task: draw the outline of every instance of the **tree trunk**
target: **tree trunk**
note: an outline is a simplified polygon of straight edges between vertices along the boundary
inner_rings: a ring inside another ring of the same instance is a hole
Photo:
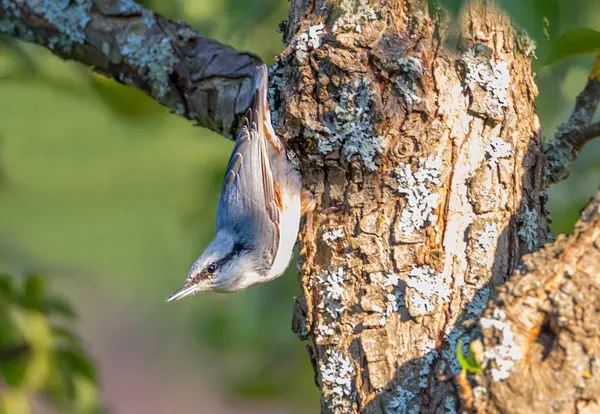
[[[307,219],[301,233],[300,281],[303,292],[294,305],[293,329],[307,345],[321,395],[323,413],[563,412],[600,413],[600,325],[600,192],[584,213],[575,233],[523,258],[550,240],[544,178],[560,179],[582,143],[575,139],[563,143],[559,136],[542,152],[540,127],[533,104],[537,91],[531,73],[532,42],[489,0],[473,0],[455,17],[423,0],[291,0],[289,20],[283,31],[284,49],[271,73],[270,105],[276,130],[285,139],[309,189],[314,193],[318,207]],[[201,37],[183,22],[171,22],[128,1],[67,2],[57,9],[32,0],[4,0],[0,9],[0,32],[44,45],[63,58],[74,59],[143,90],[174,111],[224,135],[232,136],[253,92],[249,88],[257,59]],[[594,76],[585,88],[563,135],[587,137],[600,94],[600,77]],[[580,122],[582,107],[587,118]]]
[[[508,18],[489,2],[475,2],[463,9],[458,24],[420,1],[337,2],[293,0],[285,40],[288,44],[273,73],[276,85],[287,85],[273,90],[272,108],[278,112],[279,130],[299,155],[303,178],[318,201],[317,211],[302,232],[301,273],[302,297],[297,298],[293,325],[300,338],[309,340],[308,350],[314,364],[324,412],[447,412],[459,408],[456,385],[447,379],[460,373],[456,345],[462,336],[468,344],[465,329],[479,315],[499,284],[504,283],[524,253],[536,249],[549,238],[547,216],[542,196],[544,159],[541,153],[541,132],[533,101],[537,92],[531,73],[529,50],[522,47],[528,40],[513,29]]]
[[[475,325],[470,331],[470,337],[482,335],[486,354],[500,366],[514,365],[509,377],[498,382],[499,370],[495,368],[471,378],[471,384],[459,381],[465,385],[463,395],[472,398],[471,408],[478,413],[566,413],[592,414],[600,412],[600,265],[600,191],[584,211],[571,236],[559,236],[556,242],[533,254],[524,256],[522,267],[501,290],[492,306],[488,307],[480,320],[481,329]],[[464,398],[464,402],[470,402],[470,398]]]

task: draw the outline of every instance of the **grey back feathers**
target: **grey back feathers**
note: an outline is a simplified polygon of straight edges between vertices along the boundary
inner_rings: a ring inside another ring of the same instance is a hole
[[[267,85],[267,68],[263,65],[258,71],[255,80],[255,92],[252,105],[247,114],[245,122],[238,135],[229,161],[217,210],[217,232],[223,230],[235,235],[235,239],[240,242],[238,248],[253,250],[259,273],[268,272],[275,258],[279,244],[279,216],[280,212],[275,199],[275,187],[264,128],[265,108]]]

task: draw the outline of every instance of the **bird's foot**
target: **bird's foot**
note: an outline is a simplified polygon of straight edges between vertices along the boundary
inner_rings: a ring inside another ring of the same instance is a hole
[[[303,215],[309,212],[311,212],[315,210],[317,205],[315,197],[313,195],[308,189],[304,188],[301,192],[301,214]]]

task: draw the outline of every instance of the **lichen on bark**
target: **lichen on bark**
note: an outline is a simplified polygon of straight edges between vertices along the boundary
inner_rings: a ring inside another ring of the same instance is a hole
[[[234,137],[252,98],[252,79],[261,60],[252,53],[237,51],[214,40],[203,37],[185,22],[168,20],[128,0],[79,0],[75,1],[33,0],[0,0],[0,34],[7,34],[25,41],[43,45],[61,58],[76,60],[121,83],[141,89],[175,113],[230,138]]]
[[[600,348],[600,284],[598,264],[600,260],[600,192],[597,192],[575,227],[573,235],[559,237],[555,243],[523,258],[523,265],[502,288],[492,305],[487,309],[480,322],[492,321],[496,329],[481,329],[474,327],[471,336],[481,335],[488,357],[486,372],[470,377],[469,388],[486,392],[474,392],[474,399],[468,408],[479,413],[521,413],[542,412],[565,413],[594,413],[600,410],[597,398],[600,393],[600,360],[597,355]]]
[[[468,1],[458,16],[449,16],[433,2],[371,0],[292,0],[283,36],[286,47],[272,71],[268,98],[277,131],[288,144],[290,157],[298,163],[306,185],[316,196],[317,209],[306,221],[301,233],[300,276],[302,295],[295,301],[293,330],[306,341],[321,393],[324,413],[451,413],[466,410],[485,412],[597,412],[600,387],[598,310],[600,247],[599,195],[592,201],[573,234],[526,257],[550,239],[544,179],[560,179],[579,146],[599,125],[590,123],[598,103],[598,80],[592,78],[581,94],[568,127],[584,119],[587,130],[577,130],[566,147],[556,140],[542,152],[540,127],[533,102],[537,93],[531,72],[532,47],[522,30],[516,30],[492,0]],[[259,59],[200,36],[184,22],[171,22],[127,0],[96,0],[91,8],[87,2],[61,2],[42,10],[45,0],[0,0],[0,32],[45,45],[57,55],[86,63],[124,83],[143,89],[175,112],[229,137],[234,134],[237,116],[245,112],[251,97],[250,82]],[[476,374],[463,375],[456,353],[460,343],[464,352],[476,350],[484,369]]]
[[[535,228],[520,238],[519,215],[524,211],[541,211],[541,137],[533,100],[537,92],[531,73],[529,57],[517,51],[517,35],[507,16],[489,4],[473,2],[463,10],[458,28],[448,19],[431,19],[424,3],[410,0],[401,7],[386,1],[368,2],[376,13],[360,21],[360,30],[341,29],[347,10],[327,1],[309,2],[293,1],[287,32],[283,34],[289,45],[278,60],[278,72],[282,80],[276,90],[281,133],[298,156],[306,184],[317,197],[318,209],[311,228],[305,227],[302,234],[301,277],[303,297],[297,299],[294,326],[304,340],[308,337],[317,372],[324,412],[444,412],[459,405],[459,395],[451,382],[442,381],[460,372],[455,350],[461,337],[468,346],[467,327],[479,315],[498,284],[504,283],[525,252],[545,240],[548,225],[540,213]],[[344,370],[344,378],[350,374],[353,393],[342,406],[331,404],[332,371],[322,371],[330,355],[343,355],[351,359],[353,370]],[[319,47],[303,52],[304,63],[298,67],[293,61],[295,38],[316,25],[323,25]],[[354,117],[344,139],[332,139],[332,127],[346,122],[344,108],[362,108],[370,128],[358,128],[362,119]],[[348,156],[343,143],[353,139],[382,149],[373,159],[377,168],[362,156]],[[328,305],[327,294],[331,287],[314,276],[344,274],[334,285],[340,301]],[[369,92],[364,99],[345,99],[344,91],[367,84]],[[331,231],[344,235],[331,240]]]

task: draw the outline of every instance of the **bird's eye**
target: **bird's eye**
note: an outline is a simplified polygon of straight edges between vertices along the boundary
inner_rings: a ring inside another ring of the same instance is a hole
[[[207,267],[207,271],[212,274],[213,273],[217,270],[217,266],[215,264],[211,264]]]

